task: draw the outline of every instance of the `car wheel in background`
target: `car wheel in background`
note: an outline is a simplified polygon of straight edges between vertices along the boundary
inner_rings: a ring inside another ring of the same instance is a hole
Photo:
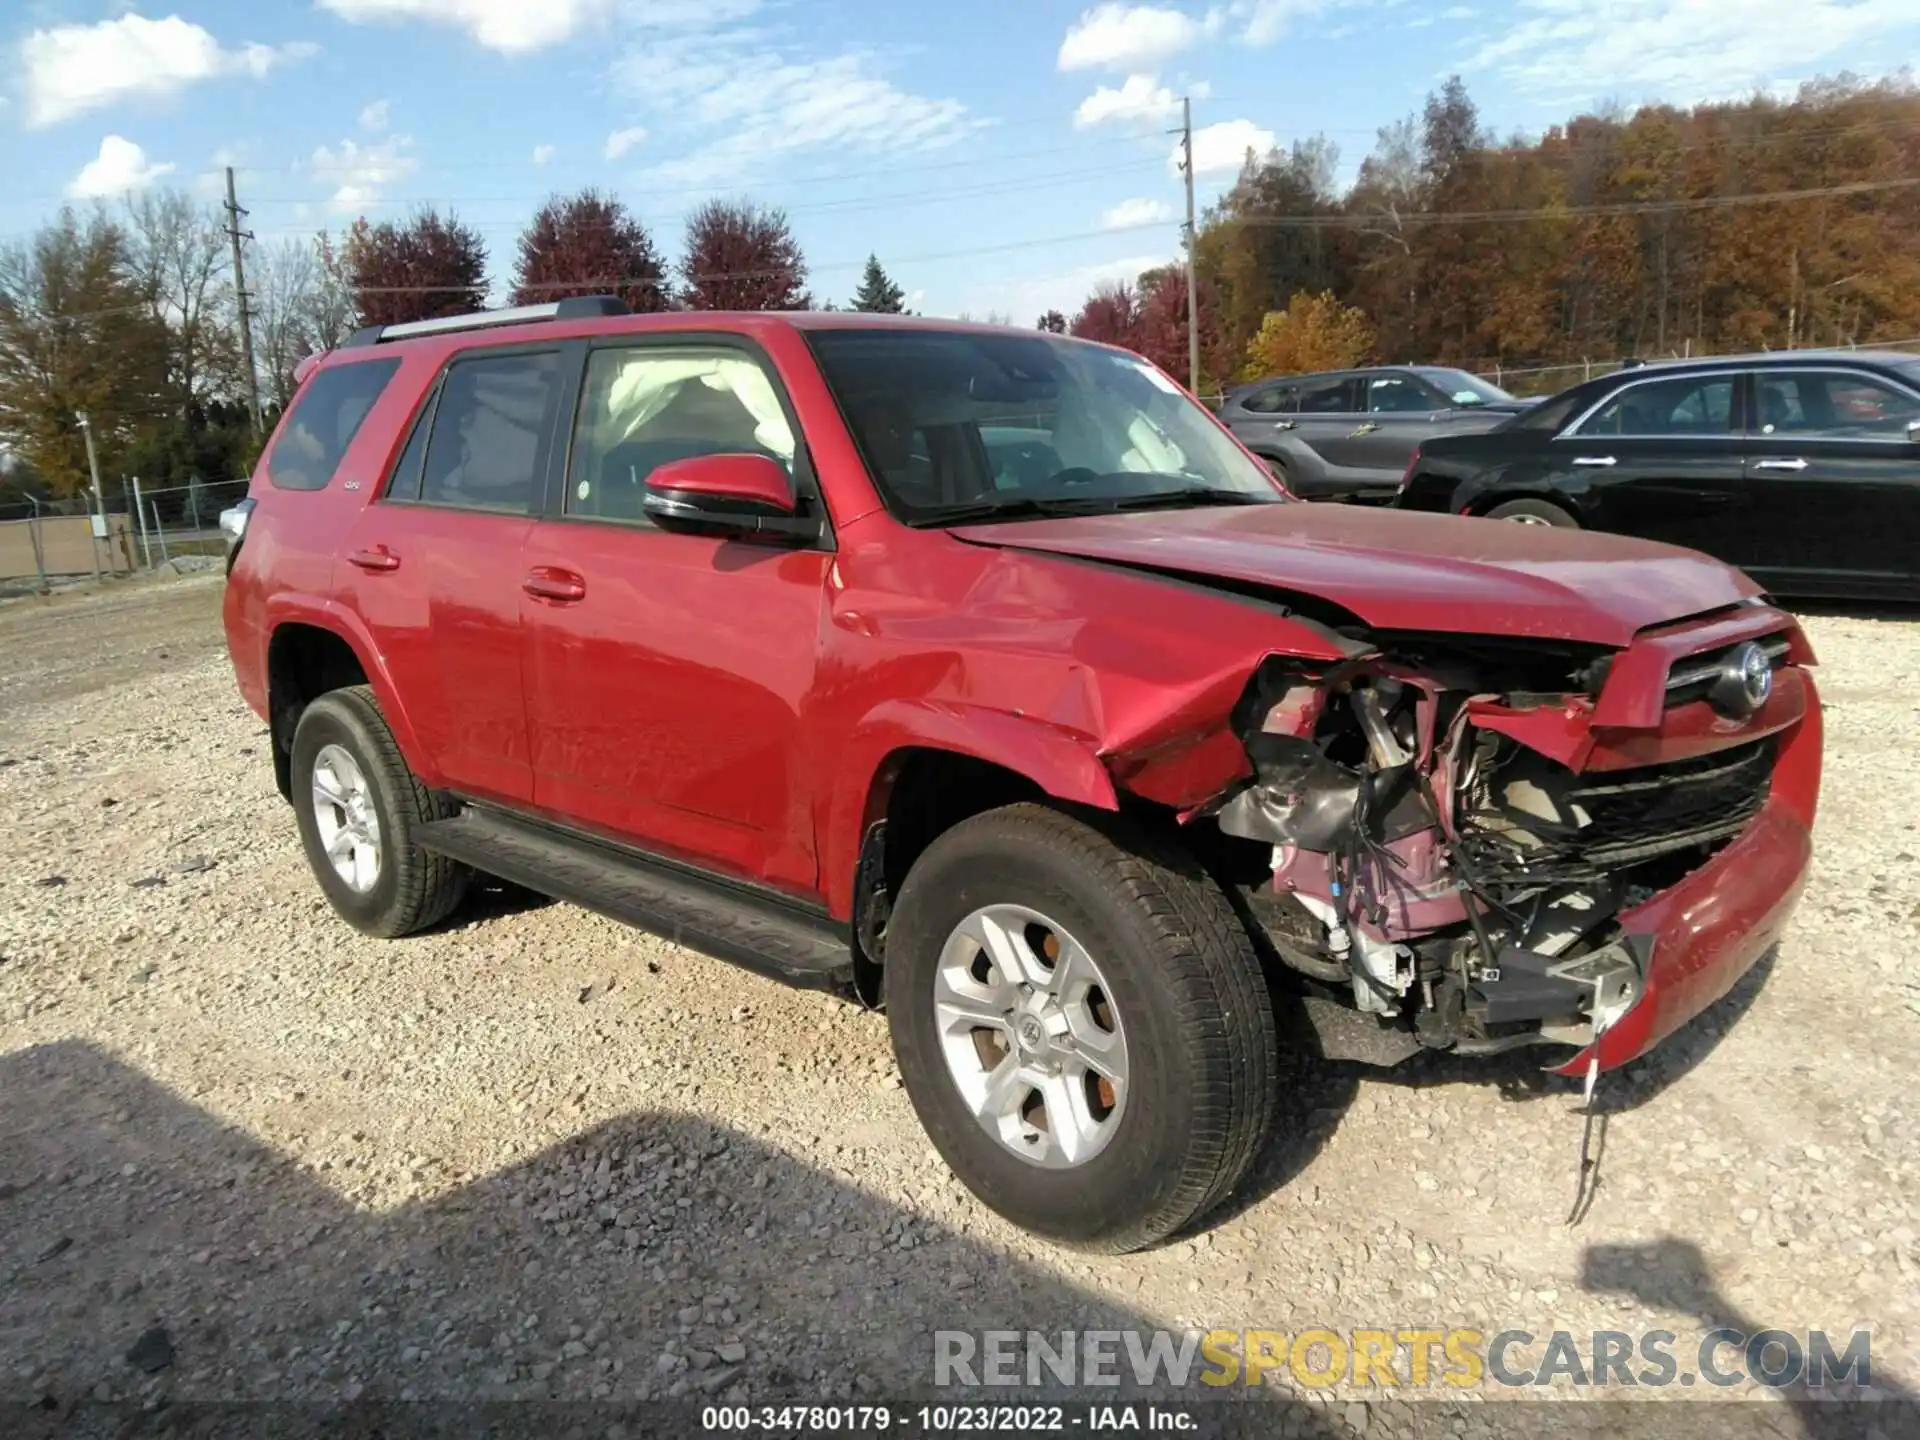
[[[886,941],[884,984],[890,1030],[907,1091],[932,1141],[956,1174],[983,1202],[1020,1226],[1077,1247],[1119,1253],[1158,1243],[1213,1208],[1241,1180],[1268,1132],[1275,1101],[1277,1046],[1270,996],[1251,943],[1219,886],[1195,860],[1142,830],[1105,817],[1092,824],[1040,805],[1022,804],[973,816],[939,837],[916,862],[901,889]]]
[[[413,844],[414,827],[454,814],[454,807],[421,784],[409,770],[368,686],[329,691],[307,707],[297,723],[292,748],[292,796],[302,842],[317,879],[334,909],[354,927],[370,935],[392,939],[433,925],[456,909],[472,880],[469,868]]]
[[[1580,528],[1577,519],[1566,509],[1550,502],[1532,499],[1516,499],[1499,504],[1485,513],[1487,518],[1507,520],[1529,525],[1557,528]]]

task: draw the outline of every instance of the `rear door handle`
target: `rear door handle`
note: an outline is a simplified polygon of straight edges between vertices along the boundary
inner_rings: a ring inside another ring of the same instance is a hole
[[[1768,459],[1757,460],[1753,465],[1756,470],[1799,472],[1808,468],[1809,462],[1803,458],[1792,458]]]
[[[1604,456],[1577,456],[1572,461],[1573,465],[1581,467],[1611,467],[1617,464],[1617,458],[1608,454]]]
[[[384,545],[375,545],[369,548],[353,551],[347,557],[350,563],[363,570],[375,572],[389,572],[399,569],[401,559]]]
[[[1296,428],[1296,422],[1292,421],[1280,421],[1275,423],[1274,428],[1280,431],[1289,431]]]
[[[583,577],[574,572],[560,568],[542,566],[531,570],[522,581],[522,590],[533,598],[549,603],[561,604],[578,602],[586,596],[586,587]]]

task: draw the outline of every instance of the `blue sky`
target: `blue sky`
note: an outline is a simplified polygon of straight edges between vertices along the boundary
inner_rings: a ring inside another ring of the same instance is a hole
[[[1127,275],[1177,253],[1181,185],[1169,161],[1178,95],[1194,96],[1202,203],[1228,183],[1245,148],[1323,131],[1340,146],[1349,177],[1382,125],[1412,111],[1448,71],[1458,70],[1495,128],[1534,130],[1595,103],[1716,98],[1847,70],[1874,76],[1920,61],[1920,0],[1176,0],[1141,5],[1063,0],[200,0],[135,5],[99,0],[25,0],[0,22],[0,236],[20,237],[69,198],[111,197],[148,184],[183,184],[211,197],[229,163],[263,242],[401,213],[419,202],[451,207],[488,238],[496,279],[510,274],[515,235],[544,196],[593,184],[620,195],[674,255],[684,213],[709,194],[748,195],[786,208],[812,264],[815,295],[845,301],[873,250],[926,313],[1005,311],[1024,324],[1049,304],[1069,310],[1098,279]]]

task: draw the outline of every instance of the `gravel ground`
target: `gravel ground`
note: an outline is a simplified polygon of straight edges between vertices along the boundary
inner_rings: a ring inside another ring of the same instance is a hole
[[[1289,1067],[1281,1125],[1247,1196],[1195,1238],[1146,1255],[1094,1261],[1031,1242],[974,1204],[932,1155],[893,1072],[882,1018],[770,984],[570,907],[487,893],[449,929],[400,943],[365,940],[331,917],[310,879],[268,763],[265,730],[235,694],[218,629],[218,576],[0,606],[0,1402],[413,1398],[876,1397],[926,1389],[934,1328],[1470,1326],[1484,1330],[1872,1328],[1877,1390],[1905,1396],[1920,1377],[1920,1113],[1910,1092],[1920,1015],[1920,621],[1821,615],[1806,622],[1823,661],[1829,756],[1815,877],[1790,937],[1722,1005],[1649,1060],[1609,1080],[1602,1190],[1584,1225],[1567,1228],[1580,1131],[1571,1090],[1515,1061],[1488,1067],[1436,1061],[1385,1074],[1299,1059]],[[1445,1433],[1381,1390],[1311,1392],[1269,1389],[1290,1432]],[[1792,1404],[1742,1407],[1782,1435],[1806,1423]]]

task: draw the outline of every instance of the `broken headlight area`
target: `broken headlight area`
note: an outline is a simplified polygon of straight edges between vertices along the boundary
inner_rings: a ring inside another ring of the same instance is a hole
[[[1257,857],[1243,892],[1259,929],[1311,999],[1339,1002],[1400,1041],[1354,1050],[1354,1058],[1401,1057],[1423,1047],[1481,1054],[1541,1043],[1586,1046],[1639,1000],[1650,956],[1646,938],[1623,933],[1616,917],[1684,877],[1747,825],[1763,805],[1774,760],[1771,740],[1639,769],[1577,772],[1506,735],[1474,725],[1474,702],[1575,709],[1590,697],[1607,670],[1586,656],[1525,677],[1562,688],[1500,692],[1487,686],[1470,658],[1421,666],[1378,654],[1317,672],[1282,659],[1267,662],[1233,718],[1254,775],[1210,809],[1221,831]]]

